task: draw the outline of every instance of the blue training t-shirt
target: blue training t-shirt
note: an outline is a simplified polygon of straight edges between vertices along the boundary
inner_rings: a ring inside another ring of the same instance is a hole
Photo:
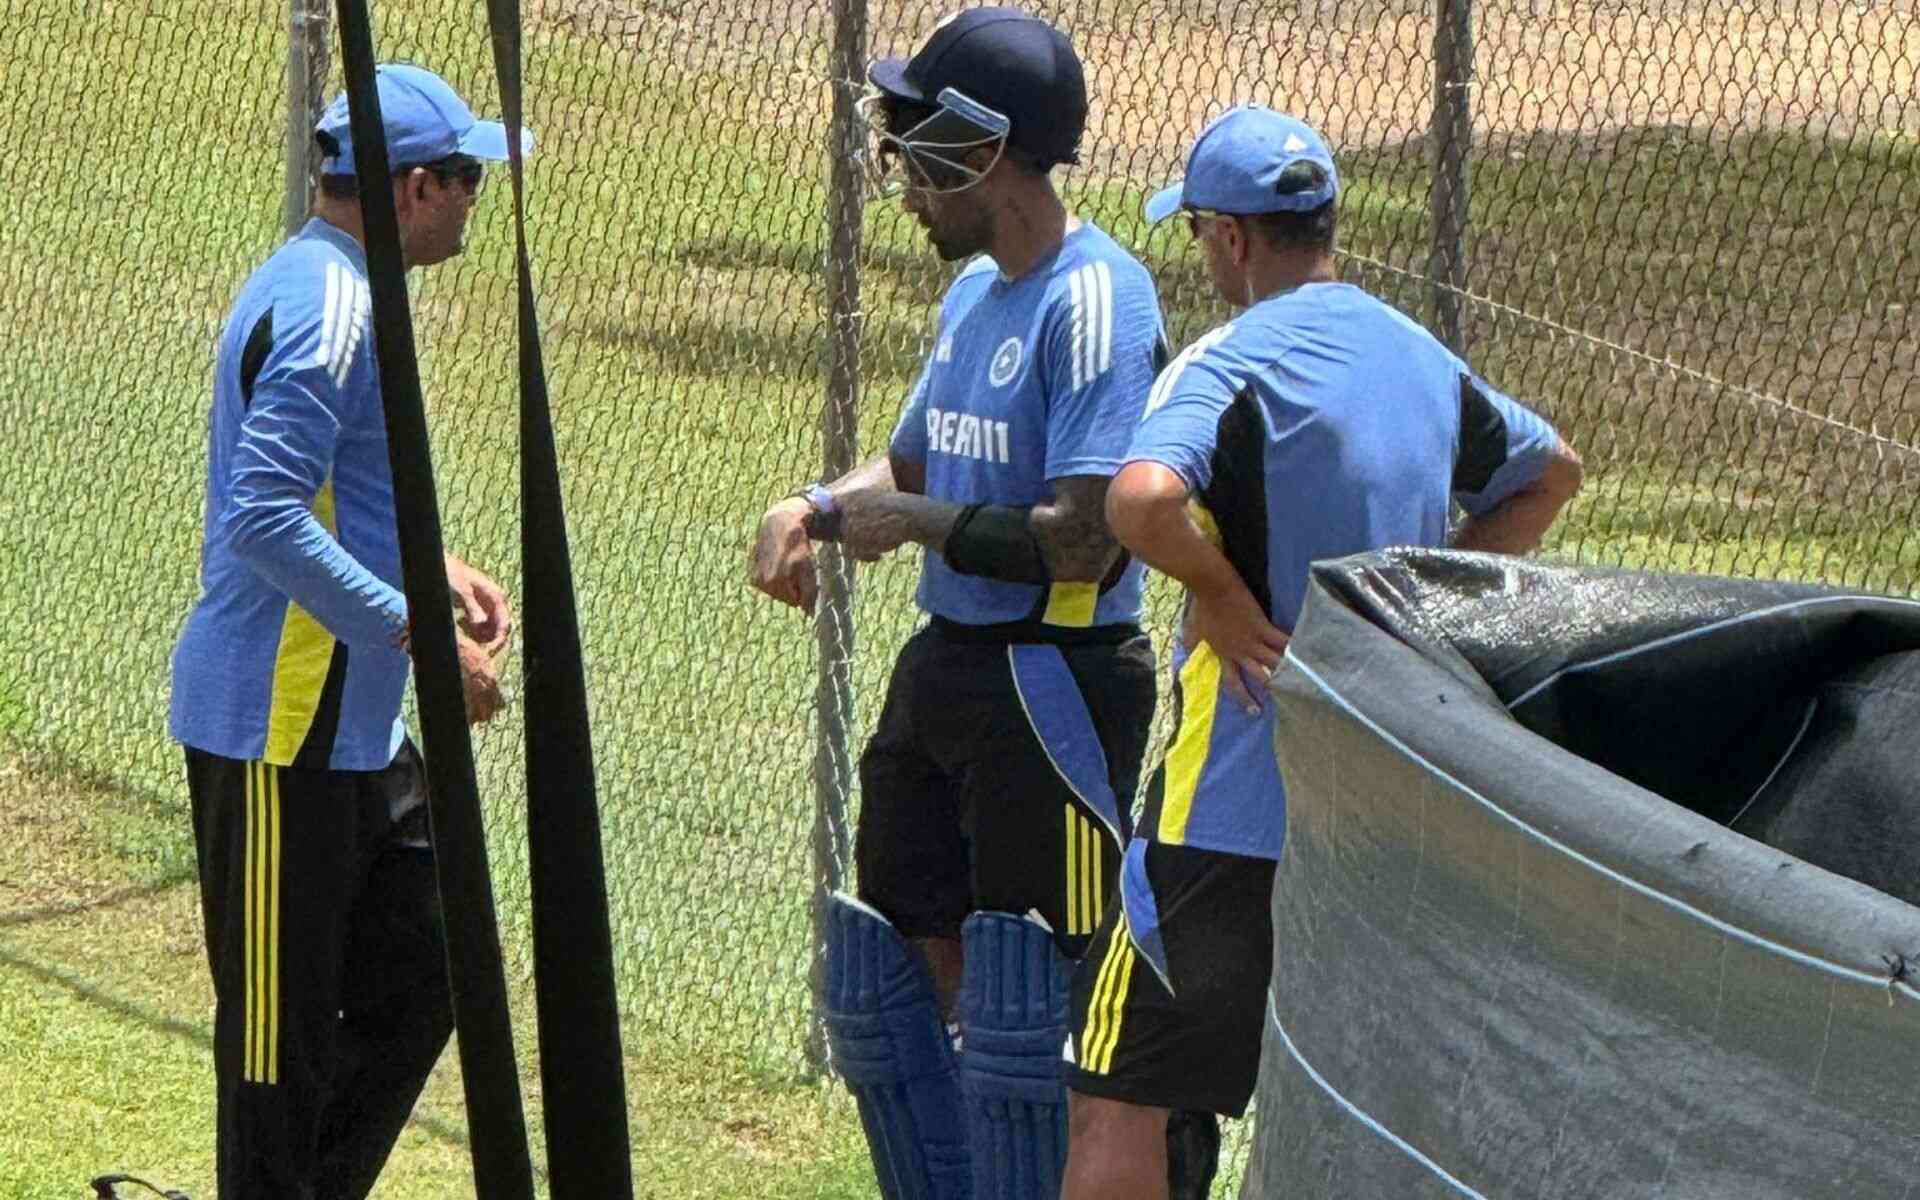
[[[1162,317],[1152,280],[1144,268],[1106,233],[1088,223],[1069,232],[1057,253],[1017,279],[1005,279],[991,258],[978,257],[959,274],[943,301],[935,344],[892,435],[891,451],[901,458],[926,464],[926,495],[953,503],[1028,506],[1051,499],[1050,481],[1071,476],[1113,476],[1124,462],[1141,406],[1165,354]],[[1143,568],[1131,561],[1109,585],[1065,581],[1045,587],[961,574],[951,569],[937,550],[926,550],[916,602],[928,613],[972,625],[1036,621],[1063,628],[1138,622],[1140,616]]]
[[[399,716],[411,662],[395,643],[406,626],[392,481],[373,350],[364,251],[350,235],[315,218],[250,277],[236,301],[218,346],[210,420],[201,591],[173,654],[170,732],[182,744],[224,757],[316,769],[375,770],[389,766],[404,736]]]
[[[1444,546],[1454,500],[1471,515],[1487,512],[1539,477],[1561,440],[1536,414],[1486,385],[1466,364],[1417,323],[1360,288],[1336,282],[1302,286],[1263,301],[1199,339],[1174,360],[1156,381],[1127,460],[1157,462],[1178,473],[1190,490],[1197,522],[1221,547],[1278,628],[1291,633],[1300,615],[1312,562],[1392,546]],[[1190,646],[1183,633],[1175,648],[1177,720],[1159,795],[1153,795],[1139,833],[1152,841],[1278,859],[1286,826],[1282,784],[1273,749],[1272,706],[1253,716],[1220,697],[1220,663],[1208,646]]]

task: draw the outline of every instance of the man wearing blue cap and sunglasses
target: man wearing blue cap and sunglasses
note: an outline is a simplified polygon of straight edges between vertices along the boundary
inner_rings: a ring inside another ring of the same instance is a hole
[[[185,748],[209,960],[214,982],[218,1194],[225,1200],[366,1196],[450,1033],[451,1019],[433,858],[426,836],[424,769],[399,719],[409,666],[393,489],[373,348],[360,192],[379,183],[359,178],[344,95],[327,108],[314,133],[325,156],[313,218],[249,278],[230,314],[216,354],[200,594],[174,651],[170,731]],[[441,78],[416,66],[382,65],[376,75],[405,264],[427,267],[458,254],[486,162],[508,157],[504,127],[479,120]],[[486,721],[501,704],[492,661],[512,630],[506,593],[480,572],[449,556],[448,579],[461,610],[460,655],[471,721]]]
[[[1265,687],[1299,615],[1311,562],[1401,544],[1522,553],[1534,547],[1581,481],[1580,461],[1543,419],[1496,391],[1414,321],[1334,274],[1337,169],[1322,137],[1299,119],[1249,104],[1213,120],[1193,145],[1185,178],[1148,202],[1151,221],[1184,213],[1220,296],[1245,311],[1195,341],[1160,374],[1105,506],[1112,529],[1135,556],[1186,585],[1188,601],[1175,651],[1176,729],[1165,761],[1148,783],[1143,815],[1122,865],[1120,894],[1076,975],[1073,1000],[1072,1135],[1066,1200],[1159,1200],[1167,1196],[1161,1134],[1171,1109],[1242,1115],[1255,1083],[1271,957],[1270,889],[1285,830],[1285,805]],[[1453,503],[1467,516],[1448,538]]]
[[[862,798],[856,842],[859,897],[834,896],[827,947],[827,1020],[837,1069],[856,1095],[884,1195],[901,1200],[1039,1200],[1056,1194],[1065,1150],[1065,1092],[1060,1078],[1068,978],[1112,891],[1155,700],[1152,646],[1140,630],[1141,572],[1105,529],[1102,504],[1165,350],[1157,295],[1145,269],[1103,231],[1070,215],[1048,172],[1076,159],[1089,105],[1082,66],[1064,33],[1016,9],[976,7],[940,22],[912,58],[871,64],[869,165],[881,190],[896,193],[944,261],[968,260],[942,303],[932,348],[884,455],[839,480],[814,486],[767,512],[753,553],[752,583],[775,598],[810,609],[814,596],[812,541],[838,539],[855,558],[872,558],[910,542],[926,547],[917,603],[930,619],[901,649],[876,730],[860,760]],[[959,1054],[942,1023],[958,1027]]]

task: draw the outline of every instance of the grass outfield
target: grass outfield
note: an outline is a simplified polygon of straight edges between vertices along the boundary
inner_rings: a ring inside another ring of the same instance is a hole
[[[825,330],[819,265],[826,242],[818,31],[736,31],[751,53],[651,54],[641,45],[550,22],[529,43],[535,257],[579,577],[626,1019],[637,1156],[660,1196],[870,1195],[849,1110],[806,1081],[804,1056],[813,643],[809,624],[743,587],[744,547],[763,505],[815,472]],[[0,1194],[67,1196],[79,1170],[144,1163],[206,1191],[205,997],[177,756],[163,736],[167,653],[193,592],[207,372],[219,321],[243,275],[277,240],[281,146],[279,5],[183,0],[165,14],[29,0],[0,36],[22,84],[5,102],[21,135],[0,158],[0,318],[9,332],[0,392],[0,734],[32,750],[9,758],[0,875],[0,1041],[34,1055],[0,1095]],[[1913,142],[1867,136],[1837,143],[1662,127],[1494,144],[1475,163],[1474,277],[1474,358],[1497,384],[1538,403],[1586,453],[1593,481],[1557,530],[1554,553],[1593,561],[1826,579],[1909,592],[1920,577],[1912,466],[1914,348],[1894,310],[1915,292],[1912,261],[1851,236],[1876,226],[1898,241],[1920,207]],[[512,248],[505,188],[496,178],[476,215],[468,256],[416,279],[414,299],[449,544],[509,582],[517,577]],[[868,214],[862,448],[881,446],[946,277],[906,221],[879,207]],[[1349,274],[1419,313],[1423,295],[1397,271],[1424,262],[1426,149],[1414,142],[1346,156]],[[1218,318],[1182,232],[1144,228],[1138,202],[1171,162],[1134,160],[1123,177],[1070,178],[1075,205],[1141,251],[1160,279],[1177,341]],[[525,868],[518,732],[504,724],[476,740],[514,986],[525,993]],[[487,109],[492,79],[476,10],[440,0],[380,4],[382,54],[432,63]],[[864,723],[909,617],[910,562],[861,572],[854,698]],[[457,1081],[444,1072],[384,1194],[428,1196],[463,1190]],[[122,902],[64,912],[125,885]],[[1547,315],[1558,325],[1516,320],[1501,304]]]
[[[211,995],[202,947],[190,842],[182,845],[178,813],[20,758],[0,756],[0,1043],[8,1046],[7,1069],[0,1077],[0,1194],[19,1200],[69,1200],[96,1174],[121,1169],[200,1197],[212,1197]],[[640,1196],[772,1200],[804,1196],[852,1200],[872,1194],[858,1131],[818,1084],[769,1081],[722,1057],[703,1063],[636,1052],[625,1063],[634,1127],[646,1150],[637,1166]],[[437,1200],[472,1193],[457,1061],[450,1054],[441,1064],[395,1153],[378,1194],[396,1200]],[[516,1036],[523,1053],[534,1044],[531,1022],[522,1020]],[[530,1015],[529,989],[519,986],[515,1006]],[[528,1077],[529,1098],[537,1099],[538,1081]]]

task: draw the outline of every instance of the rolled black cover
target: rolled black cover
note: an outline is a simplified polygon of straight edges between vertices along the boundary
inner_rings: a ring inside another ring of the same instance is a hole
[[[1897,836],[1920,787],[1920,708],[1904,689],[1920,646],[1920,603],[1799,585],[1552,567],[1492,556],[1399,550],[1316,566],[1304,617],[1274,687],[1289,829],[1274,894],[1275,960],[1246,1197],[1839,1200],[1920,1198],[1920,995],[1905,980],[1920,955],[1920,908],[1734,831],[1795,828],[1801,850],[1851,874],[1902,881],[1920,846]],[[1807,830],[1843,827],[1853,806],[1872,809],[1886,836],[1808,837]]]

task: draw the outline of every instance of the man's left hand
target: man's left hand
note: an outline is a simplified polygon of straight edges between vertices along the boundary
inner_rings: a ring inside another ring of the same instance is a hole
[[[506,647],[513,630],[513,614],[507,593],[491,578],[452,555],[445,559],[449,587],[460,612],[459,623],[461,628],[489,657],[497,655]]]

